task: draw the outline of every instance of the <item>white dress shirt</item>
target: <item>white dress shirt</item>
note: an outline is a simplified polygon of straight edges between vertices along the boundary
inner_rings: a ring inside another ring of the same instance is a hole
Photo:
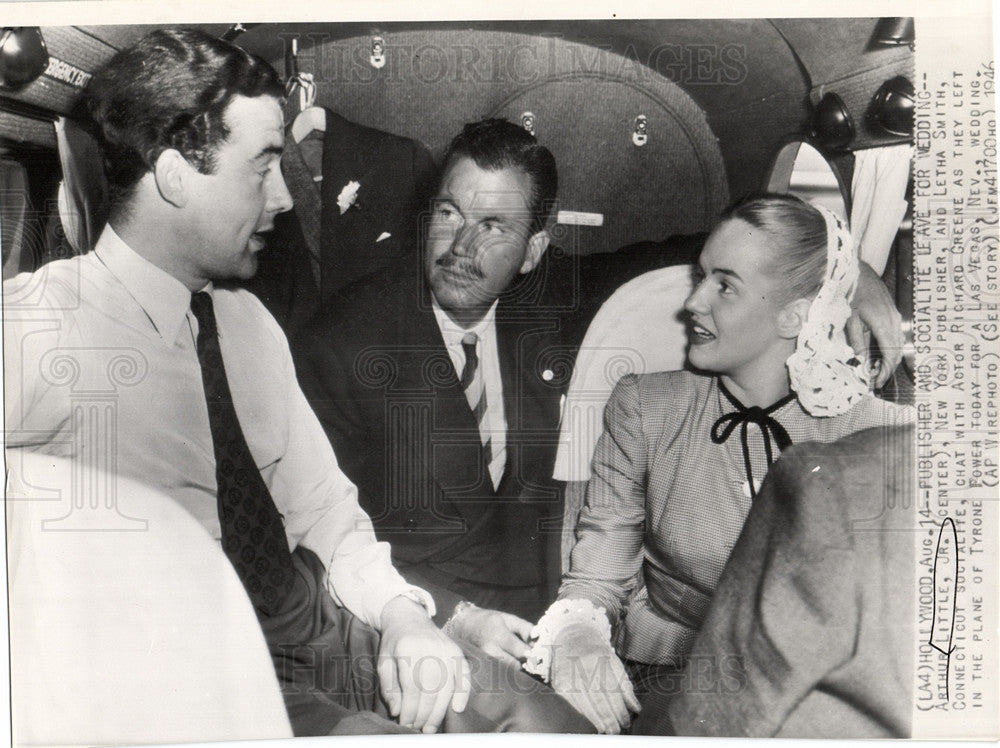
[[[17,448],[76,458],[84,468],[89,465],[143,482],[177,500],[217,539],[221,536],[217,507],[214,451],[196,347],[197,322],[190,309],[191,292],[176,279],[139,256],[107,226],[93,253],[47,264],[33,274],[21,274],[4,283],[5,412],[8,459],[16,459]],[[391,565],[388,544],[376,542],[370,520],[357,503],[357,490],[341,471],[326,436],[300,390],[284,333],[250,292],[210,286],[226,373],[235,407],[246,441],[283,519],[290,548],[302,544],[319,555],[329,572],[328,588],[335,598],[367,623],[377,627],[383,604],[401,593],[419,599],[433,612],[429,595],[407,584]],[[100,501],[114,503],[114,490],[82,486],[81,498],[101,492]]]
[[[467,329],[460,326],[442,309],[432,295],[432,308],[445,345],[459,379],[465,365],[465,355],[462,345],[463,336],[471,332],[478,336],[477,352],[479,360],[479,368],[482,373],[487,400],[486,426],[492,442],[493,458],[490,465],[490,471],[494,488],[498,487],[504,471],[506,462],[506,439],[507,425],[504,412],[502,383],[500,371],[495,315],[498,301],[495,301],[483,318],[474,326]]]

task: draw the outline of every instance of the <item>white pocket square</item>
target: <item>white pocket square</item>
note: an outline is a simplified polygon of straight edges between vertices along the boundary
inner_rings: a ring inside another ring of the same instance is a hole
[[[380,242],[391,237],[391,233],[387,232],[382,232],[378,237],[375,242],[376,243]]]

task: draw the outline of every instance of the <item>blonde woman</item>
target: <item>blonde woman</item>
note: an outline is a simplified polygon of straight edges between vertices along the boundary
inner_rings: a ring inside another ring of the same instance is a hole
[[[908,421],[910,410],[879,400],[870,393],[868,368],[845,343],[843,332],[858,274],[858,264],[848,231],[836,216],[789,196],[767,195],[745,199],[727,212],[700,254],[698,283],[684,305],[690,318],[688,362],[694,370],[626,376],[618,384],[605,410],[605,431],[595,451],[586,502],[577,527],[578,539],[557,600],[535,628],[538,639],[526,667],[544,677],[602,732],[619,733],[641,707],[636,692],[668,689],[706,614],[714,590],[768,468],[789,444],[807,441],[830,442],[864,428]]]

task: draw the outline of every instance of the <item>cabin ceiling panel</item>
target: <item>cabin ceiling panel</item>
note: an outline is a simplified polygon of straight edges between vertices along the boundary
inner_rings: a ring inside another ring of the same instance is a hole
[[[16,91],[1,90],[4,96],[65,115],[70,113],[77,102],[82,91],[82,87],[101,64],[113,55],[116,50],[101,41],[75,27],[67,26],[42,27],[42,33],[51,60],[55,58],[70,65],[86,76],[76,75],[76,80],[82,85],[75,85],[47,72],[23,89]]]
[[[807,99],[798,95],[777,94],[766,99],[747,105],[742,110],[728,112],[723,116],[709,118],[709,123],[719,140],[720,149],[727,169],[729,191],[733,200],[763,189],[772,158],[782,145],[797,134],[804,137],[810,113]]]
[[[878,85],[894,70],[909,70],[913,54],[906,48],[869,48],[876,19],[630,20],[575,21],[249,24],[236,43],[270,60],[283,75],[285,52],[293,38],[300,39],[300,69],[317,73],[320,100],[353,120],[425,141],[437,156],[462,123],[497,112],[518,119],[523,108],[539,116],[539,136],[557,151],[568,209],[621,205],[624,213],[610,218],[602,238],[586,245],[597,250],[631,234],[614,234],[617,222],[631,226],[639,239],[660,238],[665,231],[700,227],[727,197],[758,188],[773,152],[785,139],[808,130],[810,106],[832,84],[843,94],[861,129],[858,145],[868,144],[863,112]],[[117,50],[131,44],[155,26],[48,27],[42,30],[53,54],[90,73]],[[19,95],[24,100],[58,113],[69,113],[80,91],[72,86],[45,76]],[[638,109],[651,118],[651,142],[643,150],[618,144],[624,130],[626,136]],[[372,36],[381,35],[389,46],[386,67],[376,71],[368,60]],[[699,121],[693,138],[659,102],[680,106],[684,117]],[[228,23],[197,26],[216,37],[227,31]],[[667,207],[657,219],[650,202],[654,194]],[[563,120],[555,136],[550,123]],[[664,144],[677,140],[676,154]],[[581,227],[579,233],[601,234]]]
[[[165,28],[164,26],[150,25],[105,25],[101,26],[81,26],[77,27],[83,32],[95,38],[100,40],[114,51],[123,49],[135,43],[145,35],[156,28]],[[218,37],[225,33],[229,26],[225,24],[202,24],[192,26],[214,36]]]
[[[0,144],[5,142],[55,149],[56,145],[56,137],[53,123],[27,117],[0,109]]]
[[[386,63],[374,69],[368,59],[369,37],[356,37],[318,45],[299,57],[299,68],[316,76],[317,102],[354,121],[422,140],[439,160],[449,140],[466,122],[489,116],[502,116],[518,123],[525,112],[533,114],[538,139],[554,152],[560,171],[560,208],[603,216],[604,226],[578,226],[565,232],[573,252],[609,251],[631,242],[709,229],[728,200],[725,170],[716,140],[699,105],[680,87],[631,58],[557,38],[498,31],[434,30],[385,33]],[[645,146],[636,146],[631,138],[637,116],[647,116],[649,138]]]
[[[913,51],[907,46],[884,46],[871,43],[879,18],[844,18],[840,19],[783,19],[774,21],[775,26],[795,50],[809,76],[812,86],[832,83],[846,77],[860,74],[866,71],[908,62],[912,65]]]
[[[394,35],[403,32],[422,32],[429,39],[442,32],[452,38],[466,36],[466,45],[475,34],[489,31],[539,36],[582,44],[621,56],[630,63],[645,66],[684,88],[706,111],[737,108],[778,92],[800,91],[805,97],[808,87],[794,55],[774,25],[766,19],[665,19],[631,20],[578,20],[462,23],[448,22],[365,24],[270,24],[252,27],[237,43],[273,62],[281,71],[284,52],[292,38],[297,38],[305,56],[311,48],[353,38]],[[578,61],[585,66],[590,56],[581,56]]]
[[[857,135],[849,146],[858,149],[898,142],[904,138],[883,131],[872,119],[872,100],[881,85],[892,78],[903,76],[913,82],[915,61],[914,52],[908,45],[884,46],[871,42],[879,18],[862,19],[840,19],[835,23],[818,19],[788,19],[774,22],[796,50],[807,73],[810,84],[809,99],[814,107],[827,92],[834,92],[842,99],[853,121]]]

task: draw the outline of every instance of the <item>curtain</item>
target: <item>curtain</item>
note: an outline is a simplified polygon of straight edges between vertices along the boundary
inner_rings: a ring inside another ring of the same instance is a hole
[[[892,244],[906,211],[905,193],[909,178],[912,146],[904,144],[862,150],[855,153],[855,164],[852,185],[852,207],[850,219],[851,232],[858,246],[860,258],[867,263],[879,274],[883,274]]]

